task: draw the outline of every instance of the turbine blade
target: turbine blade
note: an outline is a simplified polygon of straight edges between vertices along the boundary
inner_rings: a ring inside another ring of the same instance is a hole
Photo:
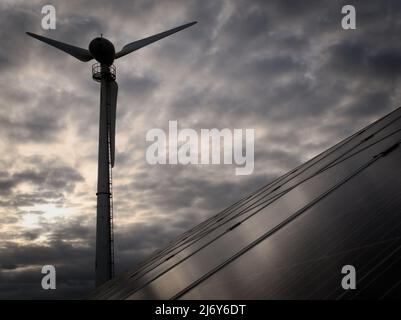
[[[121,51],[117,52],[115,56],[116,60],[117,59],[141,48],[159,40],[191,26],[197,23],[196,21],[195,21],[166,31],[146,38],[130,43],[124,46]]]
[[[74,46],[64,43],[48,38],[29,32],[25,33],[32,37],[48,44],[63,51],[84,62],[90,61],[93,58],[89,51],[85,49]]]
[[[112,81],[110,84],[109,89],[110,91],[108,96],[110,97],[109,110],[110,131],[109,130],[110,140],[110,150],[111,162],[111,166],[114,167],[115,159],[115,139],[116,117],[117,98],[118,90],[118,86],[116,82]]]

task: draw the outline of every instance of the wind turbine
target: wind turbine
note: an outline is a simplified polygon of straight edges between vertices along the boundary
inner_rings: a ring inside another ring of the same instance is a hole
[[[99,131],[98,162],[97,209],[96,240],[95,282],[97,287],[114,276],[113,214],[112,201],[112,168],[114,167],[115,151],[115,131],[117,96],[118,88],[116,81],[116,70],[113,64],[114,60],[119,58],[159,40],[191,26],[198,22],[192,22],[149,37],[129,43],[116,53],[113,43],[102,36],[94,39],[90,42],[88,50],[74,46],[48,38],[33,33],[25,32],[30,36],[46,43],[71,55],[81,61],[87,62],[93,59],[97,61],[92,67],[92,76],[95,81],[100,82],[100,108]]]

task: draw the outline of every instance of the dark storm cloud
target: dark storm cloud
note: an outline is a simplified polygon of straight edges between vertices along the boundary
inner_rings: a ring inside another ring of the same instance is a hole
[[[146,107],[146,102],[151,99],[159,87],[160,83],[156,77],[151,75],[142,75],[128,74],[123,72],[119,79],[119,96],[117,121],[120,126],[125,121],[132,122],[136,115],[142,112]]]
[[[85,243],[89,242],[92,246],[94,243],[94,230],[87,225],[83,224],[83,220],[73,220],[67,225],[63,225],[56,227],[49,225],[46,226],[48,231],[51,232],[49,239],[56,241],[60,239],[67,240],[76,240],[81,241]]]
[[[191,172],[195,171],[189,167],[177,165],[178,166],[164,167],[147,166],[146,170],[132,177],[133,182],[127,185],[122,185],[116,186],[116,191],[119,195],[119,198],[126,199],[139,194],[144,194],[142,206],[165,214],[166,219],[171,219],[170,224],[177,220],[184,220],[188,222],[186,227],[192,226],[205,218],[199,213],[201,209],[207,212],[216,212],[223,209],[243,196],[250,193],[273,179],[273,175],[264,174],[254,175],[248,177],[238,178],[242,182],[234,181],[212,181],[206,178],[199,177],[195,178],[191,177]],[[177,216],[173,213],[177,210],[186,211],[186,215],[182,216]],[[170,197],[164,197],[163,193],[168,193]],[[116,204],[118,207],[118,200]]]
[[[80,260],[81,256],[80,250],[74,250],[73,246],[61,241],[50,242],[50,244],[48,247],[44,246],[35,246],[37,245],[27,246],[28,245],[21,246],[13,244],[9,244],[7,252],[2,252],[1,256],[1,260],[6,264],[10,263],[11,261],[20,266],[32,264],[33,265],[42,265],[44,261],[48,261],[49,264],[53,264],[57,263],[62,260],[64,254],[68,255],[69,259],[77,262]]]
[[[0,39],[2,39],[2,44],[0,47],[0,72],[4,72],[6,69],[16,67],[21,63],[23,63],[25,58],[25,50],[23,49],[25,45],[26,37],[23,31],[33,26],[39,17],[39,15],[25,8],[7,7],[0,5]]]
[[[83,299],[87,297],[92,289],[92,275],[89,265],[81,264],[67,266],[58,266],[57,270],[59,279],[56,290],[42,290],[41,283],[43,275],[41,272],[41,267],[37,267],[29,270],[22,270],[20,271],[12,270],[0,274],[0,299],[26,299],[31,300],[33,296],[37,299]]]
[[[344,111],[349,117],[369,116],[377,114],[377,110],[379,105],[381,111],[386,110],[390,110],[392,106],[390,103],[390,98],[391,92],[389,91],[383,90],[381,91],[368,93],[361,98],[353,102],[349,105],[347,107]]]
[[[24,160],[32,165],[32,169],[25,169],[6,176],[0,177],[0,192],[3,196],[0,202],[1,206],[6,207],[21,207],[39,204],[44,204],[49,202],[61,204],[64,199],[64,193],[73,191],[75,187],[76,183],[83,181],[83,178],[77,170],[63,163],[60,159],[44,160],[38,157],[29,157]],[[21,192],[16,190],[19,184],[28,183],[34,188],[32,192]]]
[[[81,119],[84,112],[82,106],[85,106],[85,100],[80,96],[74,93],[63,90],[56,91],[49,87],[44,89],[42,94],[31,92],[19,87],[22,92],[23,101],[14,91],[14,88],[11,89],[12,94],[8,94],[9,99],[0,101],[0,133],[8,139],[19,143],[24,142],[46,143],[56,141],[60,139],[60,134],[66,127],[66,120],[70,114],[79,118],[78,109],[81,114]],[[5,92],[9,91],[4,87]]]
[[[0,182],[0,194],[5,195],[11,194],[10,193],[12,189],[16,184],[15,181],[14,181],[10,179],[1,179]]]
[[[11,177],[12,181],[17,184],[25,182],[31,183],[40,189],[48,189],[54,191],[72,191],[76,182],[84,180],[83,178],[77,170],[69,166],[61,164],[59,159],[55,161],[43,161],[37,158],[30,163],[37,160],[37,169],[30,169],[15,173]]]
[[[94,263],[94,229],[88,226],[88,220],[85,216],[78,219],[66,219],[62,218],[51,224],[45,222],[41,223],[40,228],[24,231],[14,236],[30,241],[34,240],[42,235],[47,234],[47,243],[41,244],[18,244],[9,239],[2,242],[2,247],[0,251],[0,299],[8,298],[29,299],[33,297],[47,299],[74,298],[84,298],[93,288],[93,274],[92,270]],[[47,264],[54,265],[57,273],[57,290],[46,291],[42,289],[41,282],[43,275],[41,271],[42,266]]]
[[[0,250],[0,259],[2,263],[0,266],[0,298],[11,298],[28,299],[34,297],[51,299],[64,298],[83,297],[88,294],[92,287],[92,272],[90,271],[93,265],[92,251],[93,247],[76,247],[58,240],[50,243],[46,246],[26,245],[22,246],[10,244],[6,244],[6,250]],[[57,290],[51,290],[47,291],[42,289],[41,284],[42,276],[41,269],[44,264],[50,264],[55,266],[57,271]],[[30,269],[23,268],[28,266]]]
[[[145,76],[141,75],[129,75],[125,74],[119,79],[122,84],[119,89],[120,90],[126,91],[130,94],[132,94],[136,97],[142,98],[140,96],[148,97],[152,92],[152,91],[156,90],[159,84],[157,79],[156,79],[150,75]]]
[[[31,140],[41,142],[47,142],[52,140],[55,138],[55,134],[61,129],[61,125],[59,119],[50,115],[46,114],[36,114],[31,117],[27,116],[26,118],[18,119],[12,119],[6,116],[0,116],[0,123],[2,127],[2,131],[11,139],[18,140]],[[42,109],[38,112],[42,113]]]
[[[9,193],[8,197],[5,197],[0,200],[1,207],[10,207],[14,208],[21,207],[33,206],[35,205],[51,203],[62,204],[64,200],[64,194],[59,191],[40,190],[36,190],[30,193],[18,192]]]
[[[356,74],[367,77],[382,77],[388,80],[394,80],[400,76],[401,68],[401,53],[400,48],[382,48],[368,44],[357,42],[359,43],[345,41],[345,42],[333,45],[326,50],[329,54],[327,63],[325,67],[330,71],[338,73],[346,73],[348,76]]]
[[[32,241],[33,240],[37,239],[40,235],[40,230],[35,230],[37,231],[29,231],[23,232],[18,235],[18,237],[20,237],[24,239]]]

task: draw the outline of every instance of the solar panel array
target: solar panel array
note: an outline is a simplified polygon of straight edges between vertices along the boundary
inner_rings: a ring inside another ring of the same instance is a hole
[[[401,297],[401,147],[401,108],[396,110],[248,196],[183,234],[165,248],[156,252],[134,270],[114,278],[94,291],[91,298],[98,299],[345,299]],[[340,284],[344,276],[341,272],[343,265],[355,266],[357,283],[355,290],[344,290]]]

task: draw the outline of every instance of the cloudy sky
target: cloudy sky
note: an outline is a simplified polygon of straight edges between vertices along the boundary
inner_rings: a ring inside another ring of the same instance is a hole
[[[91,79],[91,63],[83,63],[24,34],[29,31],[86,48],[91,39],[101,34],[112,41],[118,50],[127,43],[194,20],[198,24],[115,62],[119,86],[116,149],[116,165],[114,169],[115,247],[116,273],[128,270],[145,257],[183,232],[366,125],[397,107],[401,96],[401,1],[378,0],[364,1],[303,0],[229,0],[223,1],[165,0],[72,1],[0,0],[0,298],[82,298],[93,288],[99,95],[99,85]],[[168,129],[168,120],[177,120],[179,128],[232,128],[255,128],[255,169],[251,176],[235,176],[235,165],[172,165],[150,166],[145,159],[147,131],[153,128]],[[54,264],[57,271],[57,291],[41,290],[41,266]],[[341,7],[353,3],[357,12],[357,30],[341,29]],[[57,30],[41,30],[42,5],[54,4],[57,15]]]

